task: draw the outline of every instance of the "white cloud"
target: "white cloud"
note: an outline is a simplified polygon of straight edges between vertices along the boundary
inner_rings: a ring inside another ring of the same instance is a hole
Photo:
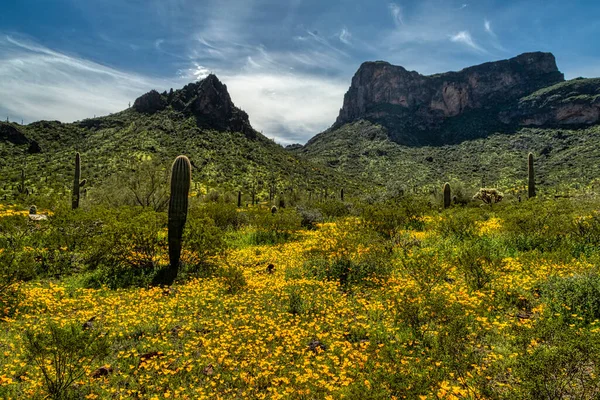
[[[42,119],[58,120],[66,122],[107,114],[123,110],[140,95],[152,88],[165,90],[173,81],[154,79],[131,73],[124,72],[89,61],[54,51],[27,40],[5,36],[0,38],[0,92],[10,94],[10,101],[3,102],[0,108],[14,120],[23,120],[30,122]]]
[[[463,3],[459,8],[460,10],[465,9],[468,5],[467,3]]]
[[[494,31],[492,29],[490,20],[484,19],[484,25],[485,31],[494,37],[496,37],[496,35]]]
[[[284,73],[243,73],[230,76],[226,75],[219,76],[227,86],[236,105],[244,110],[249,114],[251,124],[255,129],[262,130],[265,135],[283,144],[304,143],[317,133],[327,129],[335,120],[342,102],[344,94],[348,87],[348,82],[344,81],[311,75]]]
[[[212,71],[228,86],[234,104],[248,112],[253,127],[279,142],[286,144],[306,141],[315,134],[328,128],[336,119],[348,82],[312,74],[292,73],[282,60],[289,60],[289,54],[270,54],[262,47],[256,48],[255,54],[247,60],[251,67],[240,71],[217,69],[211,71],[208,67],[194,61],[188,70],[180,71],[178,79],[158,79],[121,71],[86,60],[54,51],[31,42],[7,37],[0,37],[0,92],[10,94],[11,101],[0,106],[0,112],[9,116],[13,120],[30,122],[43,119],[67,122],[103,115],[123,110],[140,95],[152,89],[162,91],[172,87],[177,89],[192,80],[202,79]]]
[[[390,3],[388,6],[391,14],[393,18],[394,22],[398,27],[404,25],[403,15],[401,7],[395,3]]]
[[[352,36],[350,32],[345,28],[343,28],[338,35],[339,40],[343,43],[347,45],[350,45],[351,43],[351,38]]]
[[[451,42],[462,43],[480,52],[485,52],[485,50],[477,44],[475,42],[468,31],[461,31],[451,36],[450,38]]]

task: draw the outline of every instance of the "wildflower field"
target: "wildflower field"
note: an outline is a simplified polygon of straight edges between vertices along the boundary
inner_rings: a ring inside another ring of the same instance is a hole
[[[48,221],[32,221],[14,205],[0,205],[0,261],[3,265],[0,298],[0,398],[155,399],[359,399],[594,399],[600,397],[600,213],[600,201],[585,197],[566,200],[539,199],[486,206],[457,206],[443,211],[415,197],[382,204],[329,201],[282,209],[274,215],[268,210],[199,202],[192,204],[183,242],[182,271],[176,283],[169,287],[151,285],[152,275],[168,261],[164,212],[131,207],[107,208],[91,205],[75,211],[54,207]]]

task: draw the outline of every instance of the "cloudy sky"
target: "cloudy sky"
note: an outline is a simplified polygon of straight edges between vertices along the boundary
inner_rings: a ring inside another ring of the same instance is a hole
[[[138,96],[153,88],[161,90],[180,87],[213,71],[228,87],[235,104],[249,113],[252,125],[282,144],[304,142],[334,122],[353,74],[364,60],[384,60],[426,74],[455,70],[483,62],[508,58],[527,51],[550,51],[556,55],[559,68],[570,78],[581,76],[600,76],[600,2],[569,0],[483,0],[471,1],[431,0],[26,0],[5,0],[0,15],[0,116],[8,115],[11,120],[30,122],[41,119],[72,121],[122,110]]]

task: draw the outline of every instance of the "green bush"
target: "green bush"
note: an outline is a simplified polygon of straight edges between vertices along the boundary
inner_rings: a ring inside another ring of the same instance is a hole
[[[521,356],[515,358],[512,365],[514,384],[514,392],[510,394],[510,398],[536,399],[597,399],[600,392],[600,338],[597,334],[588,331],[565,329],[560,322],[548,320],[540,322],[534,329],[520,337],[522,349]]]
[[[261,210],[253,212],[250,216],[250,222],[255,229],[252,235],[251,240],[253,244],[257,245],[282,243],[290,239],[294,233],[301,229],[302,218],[295,209],[281,209],[274,213]]]
[[[234,266],[228,266],[221,271],[221,277],[223,278],[227,294],[235,294],[239,292],[244,289],[247,285],[247,281],[241,268]]]
[[[242,226],[246,221],[245,214],[238,212],[236,204],[232,203],[212,202],[208,202],[204,203],[191,203],[190,212],[197,215],[201,214],[211,219],[218,228],[225,229],[236,229]]]
[[[301,227],[308,229],[315,229],[318,223],[322,223],[324,219],[321,211],[317,208],[309,208],[301,206],[297,206],[297,211],[301,218]]]
[[[348,207],[345,203],[339,200],[330,200],[325,200],[312,204],[318,210],[319,210],[323,217],[327,219],[344,217],[350,214]]]
[[[504,266],[503,255],[501,250],[492,240],[485,238],[477,238],[469,240],[460,243],[455,258],[455,262],[460,272],[462,273],[467,284],[472,290],[480,290],[490,283],[497,275],[501,273]]]
[[[398,231],[406,229],[422,230],[425,227],[421,217],[423,216],[428,208],[427,205],[422,198],[409,196],[404,196],[399,201],[364,205],[361,208],[360,215],[367,224],[373,229],[386,237],[392,237],[396,235]]]
[[[436,230],[442,237],[461,241],[473,238],[476,234],[476,226],[475,222],[478,218],[473,215],[475,211],[468,209],[454,209],[443,214],[441,219],[437,225]]]
[[[82,328],[82,324],[74,324],[62,327],[53,323],[48,325],[43,332],[25,331],[25,350],[28,361],[31,365],[35,365],[40,369],[44,379],[45,389],[49,397],[56,400],[81,398],[72,388],[73,383],[82,378],[85,373],[85,367],[91,367],[93,363],[102,359],[108,355],[109,344],[103,335],[98,330]]]
[[[379,234],[360,223],[354,223],[344,227],[345,232],[336,238],[336,244],[330,249],[308,250],[308,258],[303,267],[307,275],[320,279],[337,281],[343,286],[366,283],[374,279],[386,279],[393,271],[392,260],[393,254],[388,241],[383,240]],[[360,249],[364,249],[366,251],[356,252]]]
[[[166,228],[166,214],[158,213],[149,208],[137,207],[122,207],[108,211],[105,216],[101,235],[97,236],[91,246],[88,262],[89,268],[93,269],[94,273],[88,280],[88,286],[106,285],[112,288],[116,288],[132,286],[148,286],[161,267],[168,264]]]
[[[183,237],[183,251],[182,262],[185,273],[200,273],[203,275],[214,271],[214,263],[211,262],[211,258],[222,252],[226,247],[223,231],[215,225],[214,221],[208,217],[200,215],[199,210],[195,210],[188,218]]]
[[[514,204],[503,213],[504,228],[508,233],[507,243],[511,247],[520,252],[536,250],[543,252],[551,252],[564,245],[573,229],[573,207],[571,202],[565,200],[547,201],[535,198],[524,202]]]
[[[590,272],[590,273],[565,277],[552,277],[548,281],[541,285],[540,291],[548,306],[548,312],[551,314],[560,314],[565,323],[574,324],[584,323],[588,324],[596,320],[600,320],[600,275],[596,272]]]

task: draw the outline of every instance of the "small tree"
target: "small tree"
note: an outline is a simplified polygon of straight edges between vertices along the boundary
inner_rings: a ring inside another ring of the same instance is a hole
[[[484,201],[482,202],[491,206],[495,203],[501,202],[504,196],[501,192],[494,188],[488,189],[490,188],[481,188],[478,193],[476,193],[472,199]]]

